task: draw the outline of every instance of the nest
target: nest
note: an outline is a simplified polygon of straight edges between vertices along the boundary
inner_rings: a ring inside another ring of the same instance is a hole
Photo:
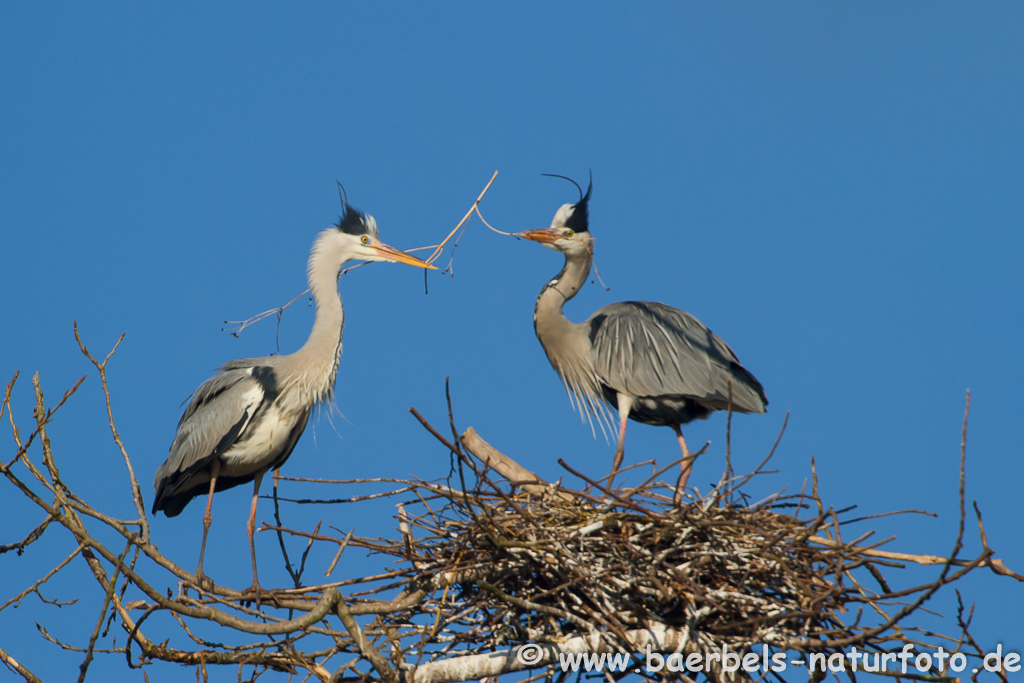
[[[399,507],[400,541],[359,543],[411,566],[402,595],[425,596],[407,609],[379,616],[376,625],[392,635],[428,632],[431,646],[414,648],[415,662],[404,662],[405,668],[488,653],[512,652],[525,643],[549,644],[552,651],[629,652],[638,669],[647,643],[656,651],[691,654],[801,651],[826,657],[855,646],[866,652],[895,652],[907,644],[928,648],[917,629],[893,628],[948,580],[952,567],[996,566],[984,556],[973,561],[885,552],[841,540],[841,515],[825,507],[816,494],[772,497],[757,503],[744,502],[741,488],[753,475],[735,479],[727,474],[709,494],[679,500],[674,487],[653,477],[636,488],[615,488],[564,467],[586,484],[578,489],[544,482],[486,444],[470,428],[457,445],[440,438],[453,450],[460,486],[420,483],[417,500]],[[890,589],[881,569],[908,561],[946,565],[937,582],[898,593]],[[703,670],[707,680],[758,680],[763,673],[727,672],[713,665]],[[416,681],[433,680],[417,674]]]
[[[708,650],[744,648],[752,643],[783,642],[791,636],[830,637],[842,626],[837,616],[851,598],[846,584],[825,578],[843,561],[841,550],[811,546],[807,541],[814,531],[804,522],[772,510],[773,503],[750,507],[721,507],[704,500],[676,506],[670,490],[659,494],[657,486],[599,499],[582,490],[570,498],[549,494],[501,495],[481,489],[488,480],[484,474],[473,489],[455,497],[441,512],[416,519],[415,524],[430,533],[423,542],[404,546],[403,558],[414,564],[421,579],[453,586],[452,607],[472,606],[472,614],[452,622],[453,642],[481,644],[496,648],[518,642],[557,642],[598,629],[625,651],[632,651],[627,632],[659,623],[668,629],[688,629],[695,646]]]

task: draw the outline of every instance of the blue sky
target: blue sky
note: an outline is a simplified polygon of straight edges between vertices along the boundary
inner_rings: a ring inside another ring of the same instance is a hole
[[[979,500],[991,544],[1013,569],[1024,570],[1020,510],[1024,256],[1024,8],[1014,3],[647,4],[623,7],[601,2],[511,4],[117,4],[0,7],[0,302],[0,380],[22,369],[14,411],[24,430],[31,419],[31,373],[38,371],[51,401],[90,369],[71,336],[74,318],[93,351],[105,353],[123,331],[128,333],[109,370],[117,421],[146,492],[173,436],[182,400],[224,360],[275,352],[277,330],[271,319],[232,338],[222,324],[285,303],[305,288],[304,265],[312,238],[339,214],[335,180],[345,183],[352,204],[376,216],[383,240],[402,249],[436,243],[461,217],[496,169],[501,173],[481,206],[489,223],[508,232],[547,226],[557,207],[578,198],[572,185],[539,174],[594,175],[591,220],[597,265],[611,292],[590,284],[565,310],[576,321],[613,300],[659,300],[691,312],[726,340],[767,389],[768,415],[736,417],[732,436],[735,466],[752,468],[769,449],[788,410],[791,422],[774,463],[779,472],[754,484],[754,493],[801,489],[815,457],[823,499],[837,508],[857,504],[863,514],[926,508],[940,516],[887,518],[856,526],[899,537],[892,549],[944,555],[952,546],[957,517],[957,468],[965,390],[972,390],[967,497]],[[581,425],[532,332],[535,294],[561,267],[560,256],[492,233],[474,220],[455,251],[454,278],[420,271],[377,263],[340,279],[347,317],[333,426],[326,413],[311,423],[284,474],[336,478],[447,474],[448,456],[406,411],[411,406],[443,425],[445,376],[450,376],[456,420],[548,479],[561,477],[557,456],[593,474],[607,471],[614,449]],[[130,515],[123,465],[106,431],[99,381],[91,374],[50,432],[64,473],[79,494]],[[79,662],[39,639],[32,622],[84,641],[100,597],[79,566],[47,594],[83,602],[60,610],[33,601],[0,617],[5,646],[45,678],[64,680]],[[1024,651],[1019,622],[1004,608],[1024,601],[1024,587],[981,571],[963,584],[981,644]],[[220,583],[248,585],[244,524],[249,493],[240,488],[217,496],[207,570]],[[0,557],[6,599],[69,552],[68,540],[55,531],[20,558]],[[202,507],[194,503],[178,519],[153,521],[158,546],[186,568],[195,565]],[[386,504],[377,517],[347,508],[285,511],[296,525],[328,522],[366,533],[393,527]],[[690,481],[703,486],[721,473],[725,420],[721,414],[684,430],[692,446],[713,442]],[[633,423],[628,430],[626,462],[677,456],[672,431]],[[13,542],[41,520],[11,492],[0,496],[1,543]],[[304,299],[285,312],[279,349],[293,352],[307,336],[313,312]],[[284,584],[272,537],[258,539],[264,585]],[[928,605],[952,616],[955,597],[949,590]],[[97,677],[124,666],[117,657],[95,663]],[[151,680],[172,680],[178,669],[150,671]],[[934,574],[909,571],[904,586]]]

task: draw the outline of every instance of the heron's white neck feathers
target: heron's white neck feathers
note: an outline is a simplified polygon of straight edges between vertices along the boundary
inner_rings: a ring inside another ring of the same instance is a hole
[[[567,319],[562,310],[565,303],[576,295],[588,277],[592,263],[592,255],[588,252],[566,254],[566,261],[563,270],[543,288],[537,300],[534,313],[534,324],[536,333],[552,366],[563,380],[572,405],[589,421],[593,432],[595,419],[605,437],[614,432],[610,415],[603,401],[600,378],[594,368],[586,324],[573,323]]]
[[[344,323],[344,313],[341,298],[337,288],[338,273],[341,267],[354,257],[348,251],[346,242],[338,239],[338,230],[332,227],[322,231],[315,241],[309,259],[307,269],[308,280],[316,307],[315,319],[312,330],[305,344],[296,352],[282,358],[282,362],[290,365],[288,376],[293,379],[282,391],[282,400],[300,405],[325,401],[332,396],[341,354]]]

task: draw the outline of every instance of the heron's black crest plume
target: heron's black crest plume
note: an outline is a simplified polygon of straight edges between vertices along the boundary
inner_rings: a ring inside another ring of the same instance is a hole
[[[341,202],[343,208],[348,206],[347,193],[344,188],[340,181],[336,181],[339,193],[339,198]]]
[[[339,221],[336,227],[342,232],[353,235],[360,235],[369,233],[369,228],[364,214],[358,210],[346,204],[344,216],[339,217]]]
[[[581,201],[585,200],[582,189],[578,183],[571,178],[562,175],[556,174],[550,174],[544,173],[540,175],[545,177],[549,177],[558,178],[566,180],[570,182],[576,186],[579,192]],[[589,189],[588,194],[589,196]]]
[[[369,229],[364,214],[350,205],[347,199],[347,193],[339,180],[338,184],[339,197],[342,203],[343,215],[339,217],[336,227],[342,232],[353,235],[359,235],[368,233]]]
[[[542,174],[543,176],[564,179],[574,184],[577,188],[580,194],[580,200],[575,204],[573,213],[566,222],[566,226],[576,232],[589,232],[589,201],[592,190],[592,172],[591,170],[588,188],[585,196],[580,185],[568,177],[556,174]]]

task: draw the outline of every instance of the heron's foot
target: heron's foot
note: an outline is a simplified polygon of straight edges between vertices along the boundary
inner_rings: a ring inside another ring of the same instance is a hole
[[[201,567],[196,570],[193,579],[193,584],[201,590],[208,592],[212,592],[214,588],[214,581],[204,573]]]
[[[240,598],[243,603],[250,602],[254,602],[258,611],[263,601],[269,599],[275,606],[279,606],[279,598],[277,589],[266,590],[261,587],[258,580],[254,579],[253,584],[242,592]]]

